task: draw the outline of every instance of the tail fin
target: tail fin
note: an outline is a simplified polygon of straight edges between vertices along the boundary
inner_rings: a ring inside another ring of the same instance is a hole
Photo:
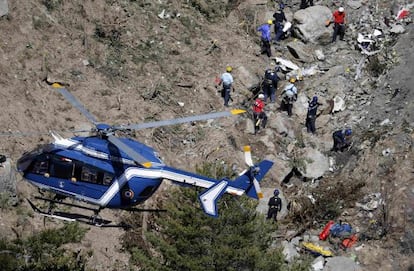
[[[254,177],[259,182],[261,181],[274,164],[272,161],[267,160],[263,160],[258,164],[250,168],[245,171],[237,178],[233,181],[230,181],[228,185],[234,187],[239,188],[245,190],[246,195],[252,198],[258,199],[258,195],[253,183]]]

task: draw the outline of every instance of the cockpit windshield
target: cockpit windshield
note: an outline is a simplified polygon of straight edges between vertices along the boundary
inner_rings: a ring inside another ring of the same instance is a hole
[[[17,167],[18,171],[22,172],[25,171],[35,158],[36,157],[42,154],[42,153],[49,152],[53,149],[53,145],[51,144],[43,144],[45,145],[40,145],[35,149],[31,151],[24,154],[17,162]]]

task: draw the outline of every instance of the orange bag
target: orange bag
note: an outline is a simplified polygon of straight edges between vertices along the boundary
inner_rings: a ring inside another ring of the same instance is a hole
[[[345,248],[349,248],[353,246],[357,241],[358,238],[357,238],[356,234],[354,234],[348,238],[344,239],[342,242],[342,247]]]

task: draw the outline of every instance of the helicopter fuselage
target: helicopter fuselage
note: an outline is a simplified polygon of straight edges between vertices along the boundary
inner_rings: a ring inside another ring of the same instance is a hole
[[[44,145],[24,155],[18,161],[17,168],[29,182],[43,190],[47,190],[60,195],[70,197],[106,208],[126,208],[144,202],[157,190],[163,179],[156,175],[153,171],[140,166],[130,159],[121,151],[106,140],[96,137],[76,137],[69,139],[60,139],[51,144]],[[154,165],[162,167],[162,162],[152,148],[134,140],[123,138],[123,142],[138,151]]]

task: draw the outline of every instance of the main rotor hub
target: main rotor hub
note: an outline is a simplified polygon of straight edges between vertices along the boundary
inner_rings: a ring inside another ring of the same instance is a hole
[[[112,128],[112,126],[105,124],[101,123],[96,125],[97,133],[101,136],[106,136],[113,133],[114,132]]]

